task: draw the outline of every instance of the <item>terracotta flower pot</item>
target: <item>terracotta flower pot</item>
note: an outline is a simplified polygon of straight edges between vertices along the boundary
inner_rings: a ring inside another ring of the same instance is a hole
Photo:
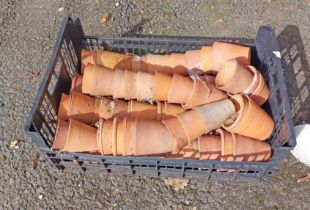
[[[188,102],[191,97],[194,86],[194,83],[192,79],[188,77],[186,77],[176,74],[174,74],[172,79],[172,83],[170,89],[168,97],[168,102],[171,103],[176,103],[183,104],[187,102]]]
[[[102,50],[98,50],[96,51],[97,55],[97,64],[112,69],[117,69],[130,70],[132,69],[132,65],[133,55],[129,54],[124,54],[110,51]]]
[[[85,123],[87,124],[91,124],[97,122],[99,119],[99,112],[100,100],[76,91],[73,91],[70,95],[70,102],[69,106],[68,117]]]
[[[135,118],[124,118],[124,119],[126,122],[125,137],[124,150],[123,155],[125,156],[134,155],[135,150],[135,146],[137,131],[137,119]]]
[[[137,73],[135,72],[127,71],[126,69],[125,74],[125,98],[126,100],[135,99],[137,98]]]
[[[214,42],[213,46],[212,47],[212,70],[214,70],[218,71],[223,64],[227,61],[231,59],[237,59],[238,62],[245,66],[246,66],[250,65],[251,59],[251,48],[246,46],[243,46],[235,44],[222,42]]]
[[[162,108],[162,119],[167,119],[172,118],[172,117],[177,115],[178,114],[185,112],[186,110],[181,107],[180,105],[172,104],[165,102],[164,101]]]
[[[75,91],[82,92],[82,82],[83,78],[80,74],[76,74],[72,77],[71,88],[70,92]]]
[[[224,62],[217,74],[215,80],[216,86],[217,88],[228,92],[233,94],[237,94],[241,93],[247,89],[251,84],[253,80],[254,74],[247,68],[243,66],[235,59],[231,59],[231,60]]]
[[[167,152],[177,151],[177,143],[175,139],[171,137],[171,136],[168,130],[162,122],[153,120],[145,120],[139,119],[137,120],[136,131],[135,145],[134,154],[135,156],[144,155],[154,154],[169,153]]]
[[[185,54],[186,65],[187,69],[193,72],[201,72],[202,66],[200,54],[202,52],[199,50],[187,50]]]
[[[113,100],[105,97],[103,97],[102,99],[101,97],[99,112],[99,116],[104,119],[110,119],[114,117],[117,117],[122,118],[127,116],[128,114],[128,103],[124,101],[116,99]]]
[[[168,99],[169,92],[172,82],[172,76],[158,72],[155,72],[154,81],[153,94],[154,100],[159,101],[163,101]]]
[[[92,95],[101,96],[112,96],[113,94],[114,71],[111,70],[107,68],[96,65],[88,64],[85,69],[83,77],[82,88],[82,92],[85,93]]]
[[[233,161],[235,160],[234,153],[234,142],[235,136],[234,134],[229,132],[222,129],[217,129],[216,131],[221,137],[221,161]]]
[[[207,133],[220,127],[223,122],[224,122],[234,114],[236,110],[234,105],[229,99],[225,99],[220,101],[214,102],[197,107],[194,108],[194,112],[195,110],[200,116],[203,120],[205,125],[205,133]],[[195,137],[198,138],[199,136]],[[181,115],[184,113],[180,114]],[[202,132],[201,135],[203,134]]]
[[[98,149],[102,155],[111,155],[113,154],[112,147],[113,137],[117,136],[115,135],[117,134],[112,134],[114,133],[112,132],[117,130],[113,130],[113,122],[112,120],[108,120],[104,121],[102,118],[99,122],[99,124],[97,132],[97,144]]]
[[[180,151],[184,146],[188,144],[188,138],[186,133],[180,121],[175,117],[174,118],[166,119],[162,121],[163,123],[169,131],[170,135],[177,141],[177,151]]]
[[[154,83],[154,76],[155,75],[144,72],[138,72],[137,75],[137,100],[140,101],[147,101],[152,102],[153,100],[153,93],[152,95]]]
[[[54,140],[53,144],[51,148],[54,150],[61,150],[63,149],[66,142],[66,140],[68,132],[69,125],[68,122],[62,120],[58,120],[56,132],[54,139]]]
[[[213,70],[212,69],[212,46],[203,46],[200,51],[200,58],[201,66],[203,71],[208,74],[210,73],[212,74],[217,72]]]
[[[113,89],[113,98],[125,98],[126,96],[126,92],[125,75],[125,71],[117,69],[116,68],[114,72]]]
[[[235,95],[230,99],[234,104],[236,108],[237,112],[233,117],[225,122],[223,126],[226,130],[246,136],[261,140],[265,140],[271,135],[274,128],[274,123],[272,118],[260,107],[251,99],[247,96]]]
[[[269,144],[252,138],[246,137],[241,135],[235,134],[235,138],[233,140],[233,152],[235,160],[236,161],[269,161],[271,158],[271,149]]]
[[[185,76],[188,74],[187,71],[185,55],[184,53],[172,53],[170,59],[171,59],[171,63],[174,73],[176,73]]]
[[[207,82],[203,81],[198,77],[193,77],[194,82],[194,86],[192,94],[188,102],[184,104],[181,106],[185,109],[190,109],[197,106],[209,103],[216,101],[222,100],[228,97],[229,96],[225,93],[221,91],[216,89],[215,86],[210,83],[205,83]]]
[[[98,151],[97,146],[97,142],[96,138],[97,134],[97,129],[93,127],[72,119],[69,119],[69,126],[68,133],[65,145],[63,150],[69,152],[96,152]]]
[[[160,120],[161,118],[161,114],[158,110],[157,106],[155,105],[144,103],[138,102],[134,100],[132,100],[128,102],[128,114],[127,116],[132,118],[145,119]]]
[[[68,116],[68,114],[70,103],[70,96],[63,93],[62,92],[60,103],[58,109],[58,113],[57,115],[58,119],[65,120],[67,120]]]
[[[154,74],[155,72],[159,72],[169,74],[173,74],[174,70],[173,71],[171,60],[171,56],[169,55],[163,55],[149,54],[145,57],[147,57],[147,72]]]
[[[81,72],[82,74],[85,68],[88,63],[95,64],[96,64],[96,60],[97,56],[95,51],[91,51],[84,49],[82,49],[81,52]]]
[[[248,66],[248,67],[254,74],[257,80],[257,84],[253,90],[254,91],[250,91],[250,98],[254,101],[259,105],[261,105],[265,103],[268,100],[270,93],[269,89],[266,83],[264,78],[260,72],[254,67],[252,66]]]
[[[126,120],[117,120],[116,137],[116,146],[114,150],[113,148],[113,154],[114,156],[119,155],[117,156],[123,155],[125,151],[124,152],[125,146],[125,142],[126,124]]]
[[[199,137],[197,142],[198,144],[198,148],[201,160],[220,160],[221,156],[221,150],[222,152],[221,145],[221,137],[218,135],[203,135]]]

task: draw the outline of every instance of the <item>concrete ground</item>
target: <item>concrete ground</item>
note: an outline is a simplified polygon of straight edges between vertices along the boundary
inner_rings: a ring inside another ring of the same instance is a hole
[[[250,1],[182,1],[174,0],[142,1],[118,0],[114,1],[100,0],[45,1],[41,0],[0,0],[0,142],[0,209],[200,209],[208,209],[212,208],[227,209],[310,209],[310,183],[297,183],[298,177],[308,174],[310,170],[298,162],[291,156],[286,159],[278,172],[268,184],[221,182],[191,180],[185,189],[177,192],[164,184],[163,180],[144,177],[136,178],[108,175],[89,175],[66,173],[61,173],[40,157],[36,164],[37,152],[29,137],[23,132],[23,125],[29,112],[39,85],[50,58],[59,26],[63,18],[68,15],[81,18],[85,33],[92,35],[132,35],[136,33],[166,35],[232,37],[254,38],[259,25],[270,25],[276,29],[280,48],[285,51],[291,45],[298,56],[285,69],[286,80],[295,124],[310,122],[309,84],[308,79],[310,75],[308,60],[310,60],[310,3],[305,0],[294,1],[284,0]],[[110,12],[113,19],[103,24],[99,21],[103,14]]]

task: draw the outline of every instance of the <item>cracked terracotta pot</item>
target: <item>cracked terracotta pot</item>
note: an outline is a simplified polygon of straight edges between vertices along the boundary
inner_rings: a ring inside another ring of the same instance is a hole
[[[153,96],[154,100],[159,101],[163,101],[168,99],[169,91],[172,83],[172,79],[171,75],[164,74],[159,72],[155,72],[154,81]]]
[[[170,152],[177,151],[177,143],[174,138],[171,137],[170,134],[168,130],[162,122],[153,120],[143,120],[138,119],[137,122],[137,127],[135,146],[134,155],[142,155],[155,154],[166,153]]]
[[[252,92],[250,89],[250,98],[254,101],[259,105],[261,105],[265,103],[268,100],[270,93],[269,89],[262,74],[254,67],[252,66],[248,66],[249,69],[253,72],[255,76],[254,76],[257,81],[255,88],[254,87]]]
[[[248,137],[246,137],[241,135],[235,134],[235,138],[233,140],[233,154],[236,162],[237,161],[257,161],[255,162],[269,161],[271,158],[271,148],[269,144],[265,142]]]
[[[212,70],[218,71],[225,62],[231,59],[235,59],[241,64],[245,66],[246,66],[250,65],[251,59],[251,48],[247,46],[244,46],[236,44],[224,42],[214,42],[213,46],[212,47]]]
[[[128,106],[127,102],[121,100],[115,99],[111,99],[104,97],[102,99],[101,97],[99,112],[99,116],[104,119],[110,119],[114,117],[122,118],[127,116]]]
[[[197,106],[209,103],[216,101],[222,100],[228,97],[228,95],[224,92],[217,89],[215,87],[213,84],[205,82],[199,77],[195,77],[193,78],[194,84],[194,86],[191,97],[187,103],[181,105],[185,109],[190,109]]]
[[[106,120],[100,119],[98,128],[97,133],[97,145],[99,152],[103,155],[111,155],[113,154],[112,147],[113,137],[115,137],[117,135],[112,132],[117,130],[115,129],[113,129],[113,121],[111,120]]]
[[[125,75],[126,71],[120,70],[121,69],[116,69],[114,70],[113,85],[113,98],[125,98],[126,96],[126,92]]]
[[[201,55],[201,50],[187,50],[185,54],[186,66],[188,70],[194,72],[198,73],[201,72],[202,67],[200,53]]]
[[[89,153],[98,151],[97,146],[97,129],[93,127],[80,122],[72,119],[69,119],[69,127],[65,145],[63,150],[69,152],[89,152]]]
[[[220,160],[221,156],[221,150],[222,152],[221,145],[221,136],[217,135],[203,135],[198,138],[198,139],[199,140],[194,142],[197,143],[198,151],[199,149],[200,159],[203,160]]]
[[[221,156],[220,160],[223,161],[233,161],[235,160],[234,153],[234,142],[235,136],[233,133],[226,131],[222,129],[217,129],[216,131],[219,135],[220,133],[221,141]]]
[[[99,114],[100,100],[76,91],[73,91],[70,95],[70,100],[69,104],[68,117],[85,123],[88,124],[92,124],[98,121],[99,119]]]
[[[115,72],[110,69],[103,67],[97,66],[99,65],[88,64],[85,69],[83,77],[82,86],[82,92],[85,93],[92,95],[101,96],[112,96],[113,94],[113,89],[114,73]]]
[[[97,56],[95,51],[91,51],[84,49],[82,49],[81,52],[81,70],[82,74],[85,68],[88,63],[95,64],[96,64],[96,58]]]
[[[83,77],[79,74],[75,74],[72,78],[71,87],[70,92],[75,91],[82,92],[82,83]]]
[[[187,71],[185,55],[184,53],[172,53],[170,59],[171,59],[171,63],[173,70],[174,73],[179,74],[184,76],[188,75]]]
[[[107,67],[107,68],[112,69],[117,69],[130,70],[132,69],[132,65],[133,55],[114,52],[110,51],[102,50],[98,50],[96,51],[97,57],[97,62],[96,64]]]
[[[235,59],[230,59],[232,60],[227,61],[222,65],[217,74],[215,80],[216,86],[217,88],[228,92],[232,94],[237,94],[241,93],[245,91],[250,87],[254,77],[254,74],[247,68],[242,65]]]
[[[65,120],[67,120],[68,116],[68,114],[70,103],[70,96],[66,94],[62,93],[59,106],[58,109],[58,113],[57,115],[58,119]]]
[[[154,76],[155,75],[144,72],[138,72],[137,75],[137,100],[140,101],[147,101],[152,102],[153,100],[153,96],[154,80]]]
[[[174,74],[172,80],[171,86],[169,91],[168,100],[169,103],[174,103],[183,104],[187,102],[191,97],[194,86],[194,83],[192,79],[188,77],[186,77],[176,74]]]
[[[59,120],[58,120],[56,132],[54,139],[54,140],[53,144],[51,148],[54,150],[63,150],[64,146],[66,142],[67,135],[68,133],[69,125],[67,121]]]
[[[245,136],[250,137],[261,140],[265,140],[271,135],[274,128],[274,122],[272,118],[258,105],[251,99],[247,96],[233,95],[230,100],[234,103],[237,113],[229,119],[223,124],[223,128],[231,132],[237,133]]]

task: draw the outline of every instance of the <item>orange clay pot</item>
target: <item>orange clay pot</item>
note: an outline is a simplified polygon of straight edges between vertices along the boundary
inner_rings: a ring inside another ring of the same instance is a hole
[[[231,60],[224,62],[224,63],[219,70],[216,76],[215,80],[216,86],[217,88],[228,92],[233,94],[237,94],[242,92],[246,90],[251,84],[253,80],[254,74],[247,68],[243,66],[235,59],[231,59]]]
[[[254,101],[259,105],[261,105],[265,103],[268,100],[270,93],[269,89],[266,83],[264,78],[260,72],[254,67],[252,66],[248,66],[248,67],[254,74],[258,84],[257,84],[255,88],[253,88],[253,91],[250,91],[250,98]]]
[[[271,149],[269,144],[255,139],[235,134],[235,138],[233,140],[233,149],[234,147],[233,153],[235,161],[269,161],[271,158]]]
[[[98,128],[97,133],[97,144],[99,152],[103,155],[111,155],[113,154],[112,147],[113,137],[117,136],[115,135],[117,134],[112,134],[114,133],[112,132],[117,130],[113,130],[113,121],[109,120],[105,121],[102,119],[100,119]]]
[[[113,144],[112,147],[113,155],[115,156],[119,156],[124,154],[125,144],[125,136],[126,130],[125,132],[126,126],[126,121],[125,119],[123,120],[117,120],[116,137],[116,147],[113,148]]]
[[[153,120],[146,120],[138,119],[137,122],[136,129],[136,133],[134,155],[138,156],[141,155],[157,154],[166,153],[170,152],[177,151],[177,143],[175,139],[171,137],[171,136],[168,130],[162,122]]]
[[[162,112],[162,119],[168,119],[172,117],[177,115],[178,114],[185,112],[185,108],[184,110],[180,105],[172,104],[165,102],[164,102],[161,110]]]
[[[51,148],[54,150],[61,150],[63,149],[66,142],[66,140],[68,132],[69,125],[68,122],[62,120],[58,120],[56,132],[53,144]]]
[[[93,127],[72,119],[69,119],[69,128],[67,137],[65,145],[63,150],[69,152],[96,152],[98,151],[97,147],[97,143],[96,139],[97,129]]]
[[[127,71],[126,69],[125,74],[125,99],[129,100],[132,99],[136,99],[137,97],[137,73],[135,72]]]
[[[224,122],[234,114],[236,110],[235,109],[234,105],[229,99],[225,99],[220,101],[214,102],[197,107],[194,108],[194,112],[195,111],[201,116],[199,117],[203,119],[205,126],[205,133],[207,133],[220,127],[223,122]],[[195,137],[198,138],[199,136]],[[184,113],[180,114],[181,115]],[[203,134],[202,132],[201,135]]]
[[[216,71],[212,70],[212,46],[203,46],[200,51],[200,60],[202,68],[202,69],[205,73],[210,74],[216,73]]]
[[[157,71],[163,73],[169,74],[173,74],[172,64],[171,63],[171,59],[170,55],[162,55],[148,54],[146,60],[147,64],[147,72],[154,74]]]
[[[194,80],[194,88],[191,97],[187,103],[186,104],[182,104],[183,109],[190,109],[194,107],[212,102],[222,100],[228,97],[229,96],[225,93],[221,91],[216,89],[215,86],[210,83],[209,84],[204,81],[202,81],[199,77],[195,77]]]
[[[117,69],[115,68],[126,70],[131,70],[132,68],[132,63],[133,55],[129,54],[125,54],[114,52],[103,50],[98,50],[96,51],[97,55],[97,64],[112,69]]]
[[[186,66],[188,70],[195,72],[200,72],[202,68],[202,66],[200,56],[200,50],[187,50],[185,54]]]
[[[91,124],[97,122],[99,119],[99,112],[100,100],[81,93],[76,91],[73,91],[70,95],[70,102],[69,106],[68,117],[85,123],[87,124]]]
[[[222,129],[217,129],[216,131],[221,137],[221,161],[233,161],[235,160],[234,155],[234,141],[235,135],[232,133],[226,131]]]
[[[58,119],[65,120],[67,120],[68,116],[68,114],[70,103],[70,96],[63,93],[62,92],[60,103],[58,109],[58,113],[57,115]]]
[[[137,100],[140,101],[147,101],[151,102],[153,100],[153,96],[152,91],[153,93],[154,80],[154,76],[155,75],[144,72],[138,72],[137,75]]]
[[[187,134],[186,134],[180,121],[175,117],[173,118],[167,119],[162,121],[163,123],[169,131],[171,137],[175,139],[177,143],[177,151],[180,151],[184,146],[188,144],[188,139]]]
[[[158,110],[157,106],[155,105],[148,104],[139,102],[132,100],[128,102],[128,114],[127,116],[131,118],[146,119],[160,120],[161,118],[161,114]]]
[[[114,72],[113,89],[113,98],[124,98],[126,97],[126,93],[125,76],[125,71],[117,69],[116,68]]]
[[[125,137],[124,150],[123,155],[126,156],[130,155],[134,155],[136,138],[137,130],[137,119],[135,118],[124,118],[124,121],[126,121]]]
[[[261,140],[265,140],[271,135],[274,128],[274,123],[272,118],[260,107],[251,99],[247,96],[235,95],[230,99],[234,104],[236,108],[237,113],[224,123],[223,127],[228,131],[240,134],[246,136]]]
[[[198,144],[198,148],[200,155],[200,159],[203,160],[220,160],[221,156],[221,137],[218,135],[204,135],[199,137],[197,142]]]
[[[83,78],[80,74],[76,74],[72,77],[71,88],[70,92],[75,91],[82,92],[82,82]]]
[[[169,103],[176,103],[183,104],[187,102],[188,102],[191,97],[194,86],[194,83],[192,79],[188,77],[186,77],[176,74],[174,74],[172,79],[172,83],[169,91],[168,100]]]
[[[136,72],[141,71],[143,71],[142,66],[142,61],[140,56],[133,55],[132,64],[132,71]]]
[[[81,52],[81,70],[82,74],[85,68],[88,63],[95,64],[96,64],[96,52],[87,50],[86,49],[82,49]]]
[[[83,77],[82,88],[82,92],[85,93],[92,95],[101,96],[109,96],[113,95],[113,87],[114,75],[114,71],[111,70],[107,68],[96,65],[88,64],[85,69]]]
[[[104,119],[110,119],[114,117],[120,117],[118,118],[126,117],[127,115],[128,110],[128,106],[127,102],[120,100],[115,99],[113,100],[105,97],[101,98],[101,99],[99,111],[99,116]]]
[[[158,72],[155,72],[154,80],[153,95],[154,100],[159,101],[163,101],[168,99],[169,92],[172,82],[172,76]]]
[[[238,62],[243,65],[246,66],[250,65],[251,59],[251,48],[246,46],[243,46],[236,44],[221,42],[214,42],[213,46],[212,47],[212,70],[218,71],[223,64],[227,61],[231,59],[237,59]]]
[[[172,53],[170,59],[171,59],[171,63],[173,70],[173,72],[181,75],[185,76],[187,75],[187,71],[185,55],[184,53]]]

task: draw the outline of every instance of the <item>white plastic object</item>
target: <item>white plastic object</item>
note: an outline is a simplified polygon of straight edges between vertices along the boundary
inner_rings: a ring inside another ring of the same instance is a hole
[[[293,150],[291,150],[291,152],[295,158],[299,160],[301,162],[310,167],[310,124],[305,124],[303,125],[299,125],[294,127],[294,129],[296,137],[296,141],[297,143]]]

